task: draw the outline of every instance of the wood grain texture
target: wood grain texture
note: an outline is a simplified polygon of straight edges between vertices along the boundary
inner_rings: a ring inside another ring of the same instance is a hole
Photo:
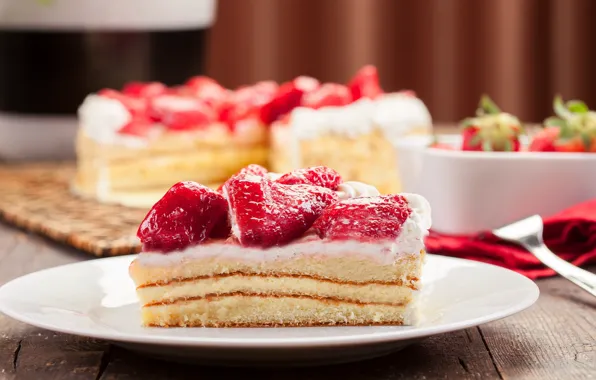
[[[325,380],[340,376],[344,379],[441,379],[446,375],[455,379],[497,379],[498,375],[477,329],[468,330],[431,338],[388,356],[366,361],[334,366],[316,368],[268,369],[200,368],[201,378],[210,379],[232,379],[252,376],[262,379],[285,379],[289,380],[300,379]],[[197,368],[190,365],[177,365],[156,360],[149,362],[142,356],[119,349],[114,349],[112,358],[101,379],[126,379],[141,378],[145,379],[182,378],[197,378]]]
[[[418,379],[422,380],[445,379],[588,379],[596,375],[596,302],[573,285],[559,277],[539,282],[542,294],[535,306],[517,315],[476,328],[432,337],[389,356],[367,361],[327,367],[291,369],[246,369],[214,368],[183,365],[156,360],[99,341],[46,331],[28,326],[0,314],[0,380],[25,379],[203,379],[232,379],[255,376],[261,379],[328,379],[332,378],[353,379]],[[23,274],[49,267],[90,259],[90,256],[31,234],[0,224],[0,285]]]
[[[518,379],[583,379],[596,378],[596,298],[577,287],[559,278],[550,278],[540,282],[541,296],[538,303],[527,311],[503,320],[480,327],[483,338],[490,349],[499,372],[507,377]]]

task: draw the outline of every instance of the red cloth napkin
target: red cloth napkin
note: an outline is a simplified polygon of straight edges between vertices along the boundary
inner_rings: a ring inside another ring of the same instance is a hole
[[[538,259],[524,249],[513,244],[500,240],[489,232],[486,232],[471,236],[462,236],[444,235],[431,231],[426,240],[427,252],[479,261],[501,266],[515,271],[533,279],[551,276],[555,274],[550,268],[546,268]],[[544,240],[547,246],[560,257],[578,266],[591,263],[596,263],[596,199],[572,207],[550,217],[543,217],[544,223]]]

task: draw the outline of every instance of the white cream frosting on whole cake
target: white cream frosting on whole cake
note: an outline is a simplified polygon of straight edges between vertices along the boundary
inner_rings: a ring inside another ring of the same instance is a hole
[[[380,128],[388,139],[392,140],[409,132],[414,129],[421,128],[426,128],[430,131],[432,124],[432,118],[427,108],[421,99],[409,94],[397,93],[389,93],[381,96],[373,100],[365,98],[344,106],[332,106],[315,109],[299,107],[291,111],[290,126],[295,137],[299,139],[307,139],[314,138],[324,133],[335,133],[350,137],[354,137],[371,132],[375,128]]]
[[[95,94],[90,94],[85,99],[78,109],[79,126],[85,133],[89,137],[99,143],[111,145],[122,145],[128,147],[141,147],[147,144],[146,140],[138,137],[120,134],[118,131],[132,120],[132,116],[130,113],[120,101]]]

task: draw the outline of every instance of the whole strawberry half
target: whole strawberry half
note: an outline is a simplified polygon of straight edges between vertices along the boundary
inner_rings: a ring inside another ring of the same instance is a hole
[[[202,242],[211,237],[225,237],[229,234],[228,213],[228,206],[224,196],[202,185],[189,181],[176,183],[166,193],[151,209],[138,228],[137,235],[143,245],[143,250],[148,251],[168,252],[182,249]]]
[[[240,175],[233,177],[226,185],[223,191],[227,194],[232,224],[232,234],[245,246],[269,247],[284,244],[302,236],[311,226],[327,206],[338,201],[338,196],[334,191],[320,187],[308,185],[284,185],[260,176],[250,175]]]
[[[122,93],[126,95],[135,97],[148,98],[164,94],[169,90],[163,83],[157,82],[140,82],[136,81],[127,83],[123,88]]]
[[[349,89],[344,85],[332,83],[326,83],[311,92],[304,94],[301,101],[302,106],[316,109],[328,106],[341,106],[346,105],[352,102],[352,96]]]
[[[138,115],[146,115],[147,111],[147,101],[144,99],[127,95],[121,92],[111,89],[103,89],[98,91],[98,95],[104,97],[117,100],[124,105],[124,106],[133,116]]]
[[[300,106],[302,98],[305,93],[309,93],[316,90],[320,85],[319,81],[314,78],[303,76],[299,76],[293,80],[285,83],[280,86],[276,95],[266,104],[260,109],[260,120],[267,125],[272,123],[293,110],[295,108]]]
[[[209,125],[217,120],[217,114],[211,105],[201,100],[185,96],[175,95],[161,95],[151,99],[149,105],[149,114],[154,120],[159,121],[170,129],[175,130],[188,130],[203,127]]]
[[[354,101],[363,98],[368,98],[373,99],[384,93],[380,85],[378,71],[376,67],[372,65],[366,65],[356,72],[353,78],[349,81],[348,86]]]
[[[283,175],[275,181],[279,183],[288,185],[303,184],[324,187],[333,190],[337,190],[340,183],[342,183],[342,178],[338,172],[330,168],[323,166],[317,166],[308,168],[298,169]]]
[[[462,150],[467,151],[520,151],[520,143],[519,139],[523,132],[523,126],[517,117],[501,111],[500,109],[488,96],[484,95],[481,99],[477,112],[477,117],[465,119],[461,124],[462,146]]]
[[[268,170],[262,166],[257,164],[251,164],[243,168],[233,175],[226,182],[219,186],[220,187],[216,190],[221,193],[225,185],[233,178],[239,176],[247,175],[251,175],[263,177],[267,177]]]
[[[346,240],[350,239],[363,240],[395,239],[399,236],[402,226],[411,213],[408,203],[401,195],[385,195],[372,197],[354,198],[335,203],[324,210],[322,214],[313,225],[313,229],[320,237],[335,240]]]

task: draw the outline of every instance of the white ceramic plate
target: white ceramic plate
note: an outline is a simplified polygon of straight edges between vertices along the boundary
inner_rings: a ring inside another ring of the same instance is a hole
[[[159,357],[198,363],[233,365],[310,365],[345,362],[384,355],[397,350],[414,341],[433,335],[462,329],[503,318],[527,308],[537,300],[539,293],[537,286],[530,280],[514,272],[494,266],[472,261],[429,255],[424,270],[420,306],[423,318],[417,327],[378,326],[361,327],[265,328],[144,328],[140,326],[140,315],[133,284],[128,275],[128,266],[134,256],[100,259],[47,269],[18,278],[0,287],[0,311],[20,321],[50,330],[108,340],[118,345]]]

